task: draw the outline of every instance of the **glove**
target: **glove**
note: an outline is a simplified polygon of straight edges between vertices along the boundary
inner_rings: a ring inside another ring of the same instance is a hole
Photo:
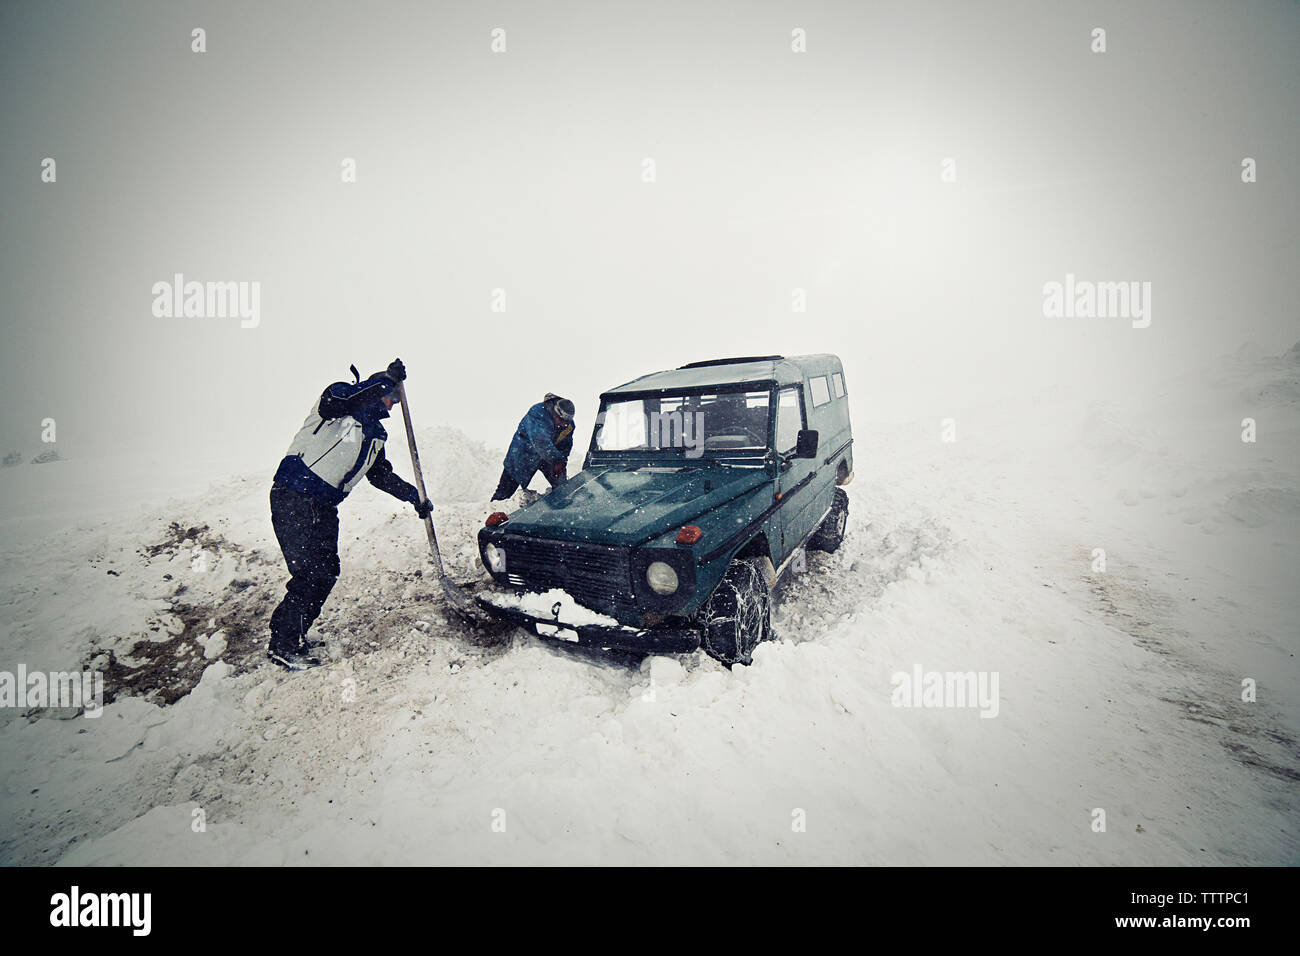
[[[554,463],[551,468],[551,474],[555,484],[565,480],[567,476],[567,459],[561,460]]]
[[[390,363],[383,374],[388,378],[395,383],[403,382],[406,377],[406,371],[404,365],[400,359],[396,359]]]
[[[432,509],[432,505],[430,501],[426,499],[425,500],[414,503],[414,507],[419,518],[423,519],[428,517],[431,513]]]

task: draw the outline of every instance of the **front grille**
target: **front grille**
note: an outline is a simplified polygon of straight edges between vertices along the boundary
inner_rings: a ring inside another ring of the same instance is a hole
[[[618,617],[626,616],[633,610],[634,601],[630,586],[629,551],[623,548],[503,535],[498,544],[506,553],[506,577],[511,585],[533,591],[543,591],[550,588],[562,588],[588,608]]]

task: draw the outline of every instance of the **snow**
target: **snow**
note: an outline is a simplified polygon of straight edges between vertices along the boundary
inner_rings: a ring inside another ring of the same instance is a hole
[[[573,626],[596,625],[610,627],[622,627],[616,619],[585,607],[563,589],[553,588],[543,592],[526,592],[518,594],[507,592],[489,592],[483,596],[497,607],[515,609],[532,616]],[[551,631],[560,630],[546,626]]]
[[[425,538],[411,508],[362,485],[341,509],[342,576],[318,623],[333,663],[291,676],[264,661],[266,619],[286,579],[267,514],[268,473],[225,478],[171,497],[136,488],[107,494],[100,515],[61,512],[30,472],[59,470],[58,489],[94,486],[96,463],[73,460],[1,470],[0,670],[142,665],[141,677],[108,702],[100,719],[0,710],[0,861],[7,864],[788,863],[859,864],[1296,864],[1299,703],[1296,661],[1300,511],[1300,352],[1277,357],[1240,354],[1121,403],[1064,391],[958,413],[958,442],[941,443],[939,419],[885,426],[858,419],[848,535],[836,555],[808,554],[808,570],[782,583],[773,612],[777,641],[758,647],[752,666],[728,670],[701,654],[630,661],[509,630],[469,631],[450,614],[429,569]],[[445,559],[455,580],[481,578],[473,538],[499,471],[501,455],[447,428],[419,433]],[[976,708],[894,707],[891,675],[923,670],[997,673],[998,716],[985,720]],[[583,614],[563,592],[524,597],[528,609],[568,598],[563,614]],[[1240,442],[1243,417],[1258,419],[1258,442]],[[1242,701],[1244,678],[1258,682],[1258,702]],[[409,475],[398,438],[389,457]],[[1106,811],[1106,832],[1092,830],[1096,809]]]

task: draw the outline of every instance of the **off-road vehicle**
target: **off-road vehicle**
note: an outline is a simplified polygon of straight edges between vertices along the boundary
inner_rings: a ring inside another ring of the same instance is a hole
[[[770,590],[804,546],[833,553],[844,538],[848,508],[844,486],[853,476],[851,425],[842,366],[837,356],[823,354],[797,357],[767,356],[704,361],[644,376],[604,393],[582,470],[534,502],[510,514],[494,513],[477,535],[482,561],[495,583],[477,597],[484,610],[544,634],[583,644],[649,653],[690,651],[700,647],[723,663],[748,662],[756,645],[770,636]]]

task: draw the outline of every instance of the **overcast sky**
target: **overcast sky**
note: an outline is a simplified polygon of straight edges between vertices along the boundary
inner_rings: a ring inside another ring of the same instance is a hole
[[[56,419],[60,451],[78,457],[124,452],[211,458],[219,473],[274,466],[320,390],[355,362],[365,375],[402,356],[417,425],[449,424],[502,447],[523,411],[549,390],[574,398],[584,448],[599,391],[646,372],[728,354],[834,352],[842,357],[857,420],[945,414],[1056,381],[1122,401],[1129,382],[1191,369],[1250,340],[1278,353],[1300,339],[1296,284],[1300,214],[1300,3],[937,3],[36,3],[0,4],[0,271],[4,332],[0,449],[38,453],[42,418]],[[1083,280],[1151,282],[1149,328],[1118,318],[1053,318],[1043,315],[1043,286],[1070,273]],[[193,281],[260,282],[260,319],[155,317],[153,285],[178,273]],[[1258,182],[1242,183],[1243,158],[1256,159]],[[206,30],[206,53],[191,52],[193,28]],[[357,182],[341,182],[344,158],[355,158]],[[57,182],[41,182],[44,158],[56,160]],[[806,290],[806,312],[792,311],[793,289]],[[1106,52],[1092,52],[1095,27],[1105,28]],[[492,52],[493,29],[504,29],[506,52]],[[792,51],[794,30],[806,31],[806,53]],[[505,312],[493,312],[494,289],[504,290]],[[957,182],[940,176],[951,157]]]

